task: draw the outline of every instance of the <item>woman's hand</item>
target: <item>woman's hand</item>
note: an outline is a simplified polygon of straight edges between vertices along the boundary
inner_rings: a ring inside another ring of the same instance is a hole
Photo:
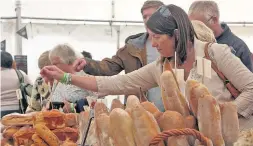
[[[64,72],[55,66],[51,65],[53,66],[47,66],[42,69],[40,73],[42,77],[43,77],[47,84],[49,81],[51,84],[51,86],[54,80],[55,79],[59,81],[59,79],[60,81],[62,77],[63,79],[64,73]]]

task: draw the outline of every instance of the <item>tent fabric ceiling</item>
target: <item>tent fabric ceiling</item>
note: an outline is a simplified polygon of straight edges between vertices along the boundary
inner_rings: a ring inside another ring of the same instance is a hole
[[[112,0],[21,0],[22,10],[22,16],[37,17],[65,18],[82,19],[89,19],[110,20],[112,12],[112,5],[111,7]],[[248,11],[251,10],[250,0],[230,0],[232,1],[224,0],[215,0],[218,4],[220,9],[222,21],[234,21],[253,22],[253,18]],[[141,21],[142,19],[140,12],[140,8],[145,0],[114,0],[115,6],[115,20],[124,20]],[[15,0],[0,0],[0,16],[15,16]],[[181,7],[186,11],[188,11],[190,4],[195,0],[177,0],[172,3]],[[164,4],[169,4],[173,1],[169,0],[163,0]]]

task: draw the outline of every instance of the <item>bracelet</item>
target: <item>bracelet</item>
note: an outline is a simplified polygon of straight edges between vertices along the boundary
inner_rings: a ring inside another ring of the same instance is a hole
[[[60,82],[64,84],[71,84],[72,78],[71,74],[69,73],[64,73],[63,77],[60,79]]]
[[[71,108],[71,112],[74,113],[75,112],[74,108],[74,104],[72,103],[70,103]]]

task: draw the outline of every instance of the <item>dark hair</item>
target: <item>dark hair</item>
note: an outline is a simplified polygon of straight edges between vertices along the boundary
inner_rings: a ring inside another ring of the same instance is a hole
[[[141,9],[141,13],[143,13],[144,10],[150,8],[159,8],[159,7],[164,5],[164,3],[158,0],[149,0],[145,1]]]
[[[176,41],[176,47],[175,51],[177,52],[177,56],[179,57],[179,63],[181,64],[185,61],[187,57],[187,53],[188,41],[190,41],[194,44],[194,35],[196,38],[196,35],[193,27],[190,20],[189,20],[188,16],[184,10],[176,5],[171,4],[166,6],[162,6],[151,16],[147,22],[147,27],[153,32],[157,34],[166,34],[170,36],[173,36],[176,29],[178,30],[178,38]]]
[[[92,59],[92,56],[89,52],[83,51],[81,52],[83,56],[87,58]]]
[[[12,68],[13,60],[12,55],[10,53],[3,51],[1,51],[1,67],[6,68]]]

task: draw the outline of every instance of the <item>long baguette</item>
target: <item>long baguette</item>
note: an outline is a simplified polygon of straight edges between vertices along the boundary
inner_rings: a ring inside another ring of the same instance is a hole
[[[1,120],[1,124],[3,124],[5,126],[17,126],[32,125],[33,123],[34,116],[38,113],[36,112],[32,112],[34,113],[24,114],[14,113],[3,116]]]
[[[195,117],[197,117],[198,105],[198,99],[201,98],[202,98],[207,95],[211,95],[208,90],[206,86],[202,84],[197,81],[193,80],[188,80],[186,83],[186,91],[185,89],[186,96],[189,102],[190,108],[192,111]]]
[[[35,133],[32,137],[32,141],[33,140],[35,145],[38,146],[49,146],[36,134]]]
[[[48,144],[51,146],[58,146],[60,145],[58,137],[46,126],[43,124],[36,124],[34,127],[36,132],[39,136],[40,137]]]
[[[102,146],[113,146],[113,142],[112,139],[109,134],[109,128],[110,118],[107,114],[103,113],[104,114],[100,114],[98,117],[97,116],[95,120],[96,128],[97,136],[99,140],[99,145]]]
[[[110,133],[113,139],[115,146],[136,146],[133,133],[133,123],[132,119],[128,113],[124,110],[119,108],[115,108],[110,114],[110,122],[109,126],[110,130]]]
[[[148,101],[144,101],[146,102],[142,102],[141,104],[144,108],[146,110],[153,114],[154,114],[160,110],[152,103]]]
[[[199,98],[198,101],[198,112],[197,112],[199,131],[205,135],[206,137],[210,138],[215,146],[225,146],[225,144],[222,135],[221,122],[221,118],[220,109],[218,104],[214,97],[210,96],[212,95],[208,95],[201,98]]]
[[[119,99],[113,99],[111,104],[111,108],[110,111],[111,111],[116,108],[119,108],[124,109],[124,106]]]
[[[163,103],[166,111],[167,110],[176,111],[180,113],[184,116],[188,116],[189,115],[189,111],[188,106],[186,100],[180,92],[177,84],[173,75],[170,71],[164,71],[161,76],[160,78],[162,87],[162,95]]]
[[[144,109],[141,105],[138,105],[132,108],[131,116],[133,120],[134,129],[136,130],[136,138],[140,143],[141,146],[148,146],[151,141],[156,135],[160,133],[160,130],[158,125],[153,115]],[[160,145],[158,146],[164,146],[163,142],[162,142],[158,144]]]
[[[237,111],[237,106],[232,102],[227,102],[220,105],[221,115],[221,119],[222,133],[226,146],[233,146],[233,143],[236,142],[239,137],[240,130],[239,127],[239,123]]]

